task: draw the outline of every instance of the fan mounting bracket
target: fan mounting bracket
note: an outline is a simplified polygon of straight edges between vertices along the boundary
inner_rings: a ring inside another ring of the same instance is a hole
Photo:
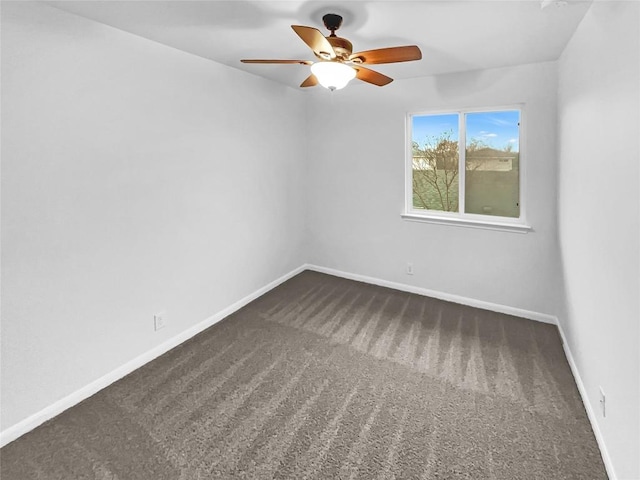
[[[335,31],[339,29],[342,23],[343,17],[337,14],[330,13],[326,14],[322,17],[324,25],[327,29],[331,31],[331,37],[335,36]]]

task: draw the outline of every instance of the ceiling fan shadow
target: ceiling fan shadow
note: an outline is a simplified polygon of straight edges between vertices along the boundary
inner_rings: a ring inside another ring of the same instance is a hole
[[[339,15],[344,18],[341,28],[344,32],[348,30],[350,37],[352,32],[358,31],[367,21],[369,17],[368,8],[368,2],[362,1],[357,2],[339,2],[326,4],[317,2],[302,2],[294,16],[298,19],[298,21],[311,25],[319,29],[325,34],[330,34],[322,26],[322,22],[318,23],[326,13],[331,13]]]

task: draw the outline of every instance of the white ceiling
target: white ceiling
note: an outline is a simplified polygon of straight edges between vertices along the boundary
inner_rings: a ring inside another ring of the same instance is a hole
[[[239,63],[241,58],[315,59],[314,55],[289,26],[293,24],[313,26],[328,34],[322,23],[324,13],[337,13],[345,17],[338,35],[350,39],[356,51],[393,46],[417,44],[423,52],[423,60],[405,63],[373,66],[380,72],[397,79],[556,60],[559,56],[590,5],[590,1],[571,0],[564,6],[551,5],[543,9],[539,0],[354,1],[305,1],[145,1],[131,0],[85,1],[51,1],[45,2],[61,9],[232,67],[250,72],[296,88],[309,74],[308,67],[300,65],[255,65]]]

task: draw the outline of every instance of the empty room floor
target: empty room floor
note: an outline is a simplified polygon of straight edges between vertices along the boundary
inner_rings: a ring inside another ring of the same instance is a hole
[[[607,479],[601,457],[555,326],[326,275],[307,270],[274,289],[207,330],[1,449],[1,479],[96,479],[303,478],[417,479],[444,478],[504,479]]]

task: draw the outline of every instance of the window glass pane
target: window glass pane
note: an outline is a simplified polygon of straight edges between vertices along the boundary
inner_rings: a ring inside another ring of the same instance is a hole
[[[459,158],[458,145],[459,137],[458,114],[448,114],[444,115],[425,115],[412,117],[412,158],[413,208],[422,209],[458,212],[458,180]]]
[[[465,212],[479,214],[518,218],[520,214],[519,199],[519,133],[520,111],[500,111],[496,112],[466,113],[465,184]]]

